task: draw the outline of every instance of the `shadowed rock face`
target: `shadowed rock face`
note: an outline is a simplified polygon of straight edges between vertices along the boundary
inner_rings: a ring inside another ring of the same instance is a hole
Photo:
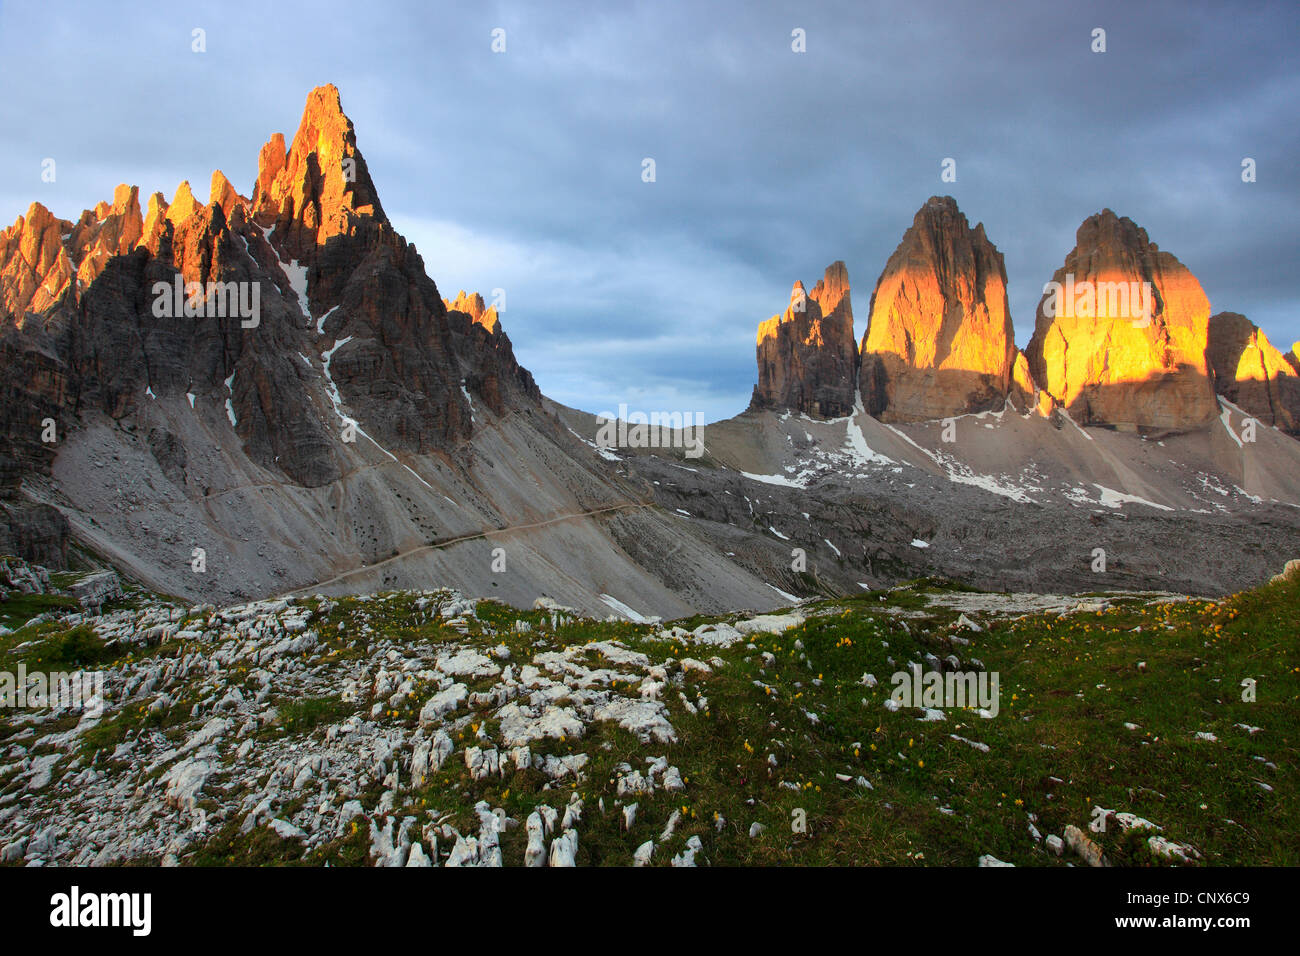
[[[80,412],[94,408],[122,421],[167,391],[220,405],[229,399],[233,428],[249,458],[303,486],[320,486],[341,476],[338,448],[345,413],[363,423],[367,434],[392,451],[440,452],[469,437],[474,427],[471,403],[479,398],[498,415],[537,404],[541,398],[531,376],[520,367],[492,309],[476,321],[447,310],[416,249],[393,230],[383,211],[334,86],[312,90],[290,149],[279,133],[262,149],[253,198],[242,197],[219,170],[212,177],[210,204],[198,203],[188,183],[181,183],[170,203],[156,193],[142,218],[136,187],[118,186],[113,202],[85,211],[76,224],[55,217],[37,203],[0,237],[0,354],[9,373],[0,388],[0,453],[24,468],[47,470],[55,447],[40,441],[42,421],[53,417],[62,433],[76,426]],[[158,315],[156,287],[170,286],[181,283],[234,283],[259,293],[259,316],[249,325],[244,315]]]
[[[443,300],[448,309],[447,318],[455,340],[468,343],[474,357],[474,366],[465,379],[466,387],[482,397],[496,414],[504,414],[510,402],[532,404],[540,402],[541,394],[530,373],[516,362],[510,341],[499,320],[496,306],[486,307],[480,293],[466,293],[462,290],[452,303]]]
[[[0,314],[9,316],[21,328],[31,315],[47,317],[62,306],[75,306],[83,290],[93,283],[111,257],[129,253],[141,240],[143,225],[136,187],[117,186],[112,204],[101,202],[92,210],[85,210],[76,224],[57,218],[40,203],[33,203],[26,214],[0,234]]]
[[[1206,359],[1210,304],[1196,278],[1173,255],[1161,251],[1134,222],[1107,210],[1086,219],[1077,232],[1076,244],[1046,290],[1037,310],[1036,329],[1026,352],[1032,378],[1079,422],[1176,431],[1205,423],[1218,413]],[[1147,290],[1148,311],[1143,309],[1143,290]]]
[[[792,290],[790,303],[784,315],[774,316],[759,325],[756,346],[758,377],[750,408],[787,409],[820,418],[842,417],[853,412],[858,357],[855,345],[849,281],[844,263],[838,261],[829,266],[810,294],[798,280]]]
[[[1002,255],[986,237],[982,223],[971,229],[952,197],[932,197],[920,210],[880,276],[872,298],[868,328],[861,345],[861,393],[865,410],[884,421],[917,421],[1001,408],[1009,396],[1023,405],[1033,393],[1023,364],[1017,369],[1018,352],[1007,302],[1005,269]]]
[[[1210,317],[1207,352],[1216,392],[1265,424],[1275,426],[1294,435],[1300,433],[1300,375],[1288,359],[1270,343],[1265,333],[1243,315],[1224,311]]]
[[[20,501],[0,501],[0,554],[17,556],[29,562],[52,568],[66,568],[70,533],[68,521],[61,512],[51,506]],[[0,473],[5,469],[0,463]]]

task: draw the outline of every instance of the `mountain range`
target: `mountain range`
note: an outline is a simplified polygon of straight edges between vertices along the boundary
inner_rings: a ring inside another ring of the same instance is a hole
[[[126,186],[72,222],[36,203],[0,236],[0,352],[7,375],[0,391],[0,551],[52,568],[109,564],[156,592],[218,603],[299,592],[337,594],[444,586],[526,607],[542,596],[588,613],[640,618],[780,608],[812,594],[844,594],[929,575],[995,590],[1152,590],[1218,594],[1261,583],[1300,547],[1300,344],[1283,353],[1244,315],[1213,311],[1196,277],[1133,222],[1107,209],[1086,219],[1044,291],[1027,348],[1016,347],[1002,253],[946,196],[923,204],[874,285],[865,336],[856,342],[848,267],[835,261],[811,290],[796,281],[784,310],[758,325],[754,398],[739,416],[703,427],[701,456],[667,426],[644,429],[644,440],[608,448],[596,415],[548,400],[513,352],[506,313],[472,291],[444,297],[414,246],[393,230],[334,86],[313,89],[294,137],[271,136],[246,196],[216,170],[204,205],[183,182],[170,199]]]

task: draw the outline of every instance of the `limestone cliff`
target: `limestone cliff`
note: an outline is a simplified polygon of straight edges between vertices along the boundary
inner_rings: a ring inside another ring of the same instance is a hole
[[[758,326],[756,346],[758,378],[750,407],[790,410],[821,418],[843,417],[853,410],[858,357],[854,341],[853,318],[847,269],[842,261],[832,263],[810,293],[799,280],[794,285],[788,306],[783,315],[775,315]]]
[[[1033,393],[1024,364],[1020,362],[1007,300],[1004,258],[986,236],[982,222],[972,229],[952,197],[932,197],[917,213],[878,280],[872,297],[868,327],[861,344],[861,393],[866,411],[886,422],[935,419],[1002,407],[1010,396],[1023,406]]]
[[[1045,289],[1037,311],[1035,331],[1026,351],[1030,372],[1036,382],[1078,422],[1157,430],[1180,430],[1204,424],[1218,413],[1206,358],[1210,304],[1195,276],[1174,256],[1159,249],[1136,223],[1107,209],[1086,219],[1077,231],[1076,244]]]

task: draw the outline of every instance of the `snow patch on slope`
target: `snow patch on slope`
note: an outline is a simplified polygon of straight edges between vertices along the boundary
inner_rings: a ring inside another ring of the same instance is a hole
[[[1115,491],[1099,484],[1093,483],[1100,493],[1100,503],[1106,507],[1117,508],[1124,504],[1139,504],[1165,511],[1175,510],[1167,506],[1155,503],[1137,496],[1130,495]]]
[[[611,608],[631,621],[635,623],[653,623],[650,618],[640,614],[622,602],[607,594],[603,593],[600,596],[601,600]]]
[[[976,474],[969,466],[959,462],[951,456],[925,448],[899,429],[886,423],[885,427],[889,429],[929,458],[943,469],[947,478],[954,483],[967,484],[1021,503],[1035,503],[1028,493],[1028,488],[1013,483],[1005,476],[993,476]],[[999,417],[998,413],[991,413]]]
[[[859,414],[865,415],[865,410],[862,404],[860,393],[855,398],[855,414],[847,419],[845,447],[852,456],[862,465],[876,464],[881,465],[890,465],[895,464],[893,460],[872,450],[869,446],[863,433],[858,418]]]
[[[787,487],[802,488],[806,488],[806,481],[793,480],[781,475],[760,475],[741,471],[740,473],[746,478],[763,483]]]
[[[276,227],[272,226],[264,229],[264,238],[274,254],[279,265],[298,301],[301,312],[311,324],[311,314],[307,292],[307,267],[299,265],[298,260],[294,259],[286,264],[270,241]]]
[[[332,348],[322,353],[323,372],[326,382],[326,391],[336,413],[345,426],[351,425],[355,432],[365,438],[381,452],[394,462],[402,467],[431,491],[436,491],[430,483],[380,444],[362,428],[358,422],[343,411],[340,391],[331,374],[330,365],[334,354],[352,339],[351,335],[337,341]]]
[[[230,395],[225,401],[225,407],[229,421],[232,427],[237,426],[237,419],[233,407],[232,399],[233,397],[233,381],[236,373],[232,372],[230,376],[223,381]],[[191,401],[191,407],[194,402]]]

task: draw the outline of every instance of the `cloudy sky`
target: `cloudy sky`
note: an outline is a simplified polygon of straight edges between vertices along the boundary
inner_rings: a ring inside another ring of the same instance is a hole
[[[810,285],[835,258],[848,263],[861,337],[874,282],[916,211],[931,194],[951,194],[1005,255],[1018,343],[1027,343],[1040,290],[1072,246],[1079,222],[1106,206],[1134,220],[1197,274],[1215,309],[1248,314],[1284,350],[1300,336],[1300,73],[1298,4],[924,2],[762,3],[360,3],[0,2],[0,222],[11,223],[35,199],[71,220],[125,181],[169,196],[184,178],[204,197],[213,167],[250,193],[260,145],[276,130],[292,136],[310,87],[336,83],[389,217],[417,245],[441,291],[506,289],[505,328],[546,394],[590,411],[631,408],[702,411],[710,421],[744,409],[754,381],[754,328],[783,307],[796,277]],[[955,158],[957,182],[940,182],[941,163]],[[41,182],[46,157],[57,162],[55,183]],[[1246,156],[1256,163],[1257,182],[1241,181]],[[192,52],[195,28],[205,30],[206,53]],[[655,159],[656,182],[642,182],[645,158]],[[793,30],[805,31],[806,53],[792,51]],[[1105,29],[1105,53],[1091,51],[1097,27]],[[496,28],[505,30],[505,52],[491,50]]]

